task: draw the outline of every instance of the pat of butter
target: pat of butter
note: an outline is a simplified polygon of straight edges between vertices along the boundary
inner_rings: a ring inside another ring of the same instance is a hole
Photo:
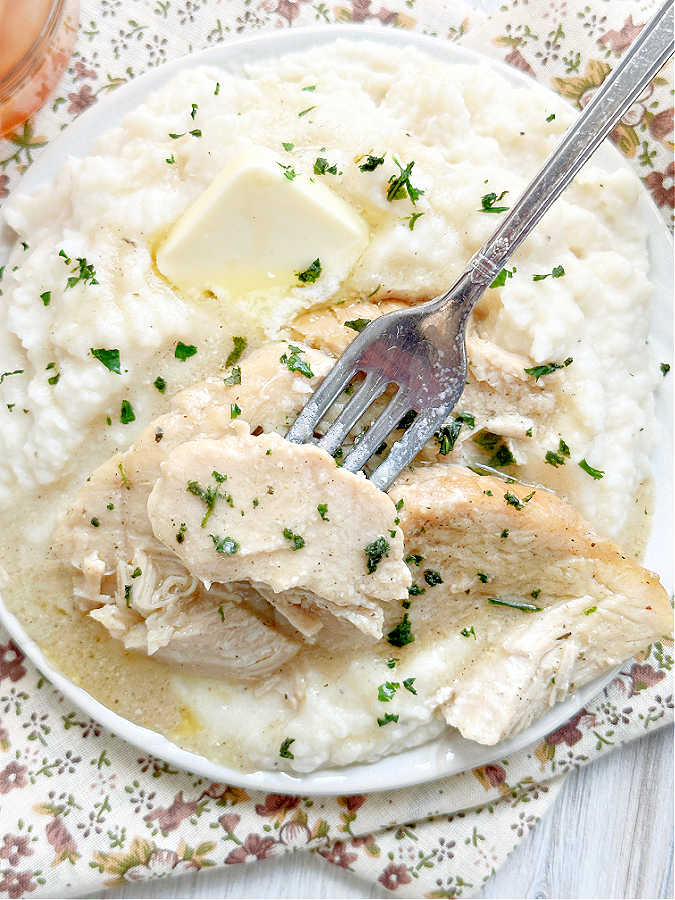
[[[345,278],[368,243],[369,235],[367,224],[346,202],[325,185],[300,174],[289,180],[273,153],[257,149],[233,159],[172,227],[157,253],[157,267],[168,280],[189,293],[211,290],[220,296],[224,290],[232,296],[271,286],[287,288],[298,283],[297,273],[306,270],[317,257],[321,264],[320,283],[330,282],[333,289]]]

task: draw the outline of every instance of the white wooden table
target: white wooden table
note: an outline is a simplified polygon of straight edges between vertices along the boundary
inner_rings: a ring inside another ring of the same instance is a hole
[[[514,852],[480,896],[486,898],[673,898],[673,734],[669,727],[621,749],[568,778],[552,811]],[[94,896],[102,898],[316,898],[370,898],[393,897],[379,886],[372,887],[349,873],[301,852],[293,856],[189,876],[121,887]]]

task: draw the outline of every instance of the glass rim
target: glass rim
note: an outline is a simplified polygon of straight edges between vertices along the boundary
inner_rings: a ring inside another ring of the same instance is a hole
[[[4,102],[9,99],[34,72],[42,62],[42,50],[46,50],[46,45],[52,37],[59,24],[66,4],[66,0],[53,0],[39,32],[28,49],[10,70],[0,80],[0,103]]]

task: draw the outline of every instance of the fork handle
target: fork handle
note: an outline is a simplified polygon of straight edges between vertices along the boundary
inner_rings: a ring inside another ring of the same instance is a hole
[[[546,162],[489,239],[474,256],[465,271],[452,288],[439,298],[439,306],[460,304],[462,319],[467,316],[484,291],[502,269],[510,257],[628,109],[672,54],[674,49],[673,0],[667,0],[643,30],[615,70],[610,75]]]

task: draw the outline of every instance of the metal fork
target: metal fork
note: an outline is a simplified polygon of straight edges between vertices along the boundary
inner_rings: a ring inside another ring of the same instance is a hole
[[[385,490],[446,419],[464,390],[467,370],[464,334],[467,320],[475,304],[531,230],[598,147],[609,132],[673,53],[673,0],[668,0],[646,27],[513,207],[450,289],[437,298],[413,308],[396,311],[373,320],[348,347],[306,405],[285,437],[295,443],[313,442],[315,429],[338,396],[360,372],[366,377],[318,444],[334,455],[354,426],[391,384],[396,390],[394,397],[344,459],[342,467],[355,473],[362,468],[408,412],[415,411],[414,420],[390,449],[386,458],[369,477],[380,490]]]

